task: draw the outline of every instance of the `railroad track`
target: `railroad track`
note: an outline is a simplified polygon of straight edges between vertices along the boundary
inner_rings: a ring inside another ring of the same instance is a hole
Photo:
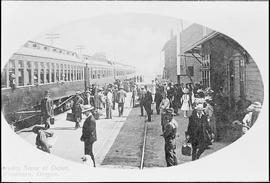
[[[144,127],[143,140],[142,153],[141,158],[140,167],[139,167],[141,171],[144,167],[144,163],[145,151],[146,145],[147,135],[148,123],[146,119],[146,117],[145,117],[144,121],[145,119]]]

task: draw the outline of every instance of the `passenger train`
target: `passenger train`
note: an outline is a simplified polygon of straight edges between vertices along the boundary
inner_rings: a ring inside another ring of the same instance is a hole
[[[15,53],[13,55],[5,66],[1,76],[1,103],[1,110],[9,124],[14,123],[17,125],[22,125],[27,121],[31,121],[40,120],[37,114],[39,107],[41,98],[44,96],[44,91],[49,90],[57,110],[66,110],[69,104],[67,101],[73,96],[77,90],[84,91],[92,84],[95,84],[101,86],[109,83],[113,83],[116,79],[127,79],[135,77],[135,71],[134,67],[120,63],[110,61],[105,58],[98,58],[93,56],[85,55],[59,48],[31,41],[28,41],[24,46]]]

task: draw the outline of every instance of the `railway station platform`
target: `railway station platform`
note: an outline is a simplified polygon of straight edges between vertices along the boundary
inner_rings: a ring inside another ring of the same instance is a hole
[[[161,134],[160,116],[154,111],[151,122],[146,122],[146,116],[140,116],[140,107],[132,108],[130,105],[131,93],[128,93],[125,105],[123,117],[118,117],[117,104],[116,106],[116,110],[113,110],[113,119],[105,119],[105,110],[99,120],[96,120],[97,134],[97,140],[93,146],[93,150],[95,157],[97,167],[108,168],[115,168],[134,169],[143,168],[166,167],[164,147],[164,140]],[[81,128],[75,130],[75,123],[66,121],[66,113],[71,111],[66,112],[55,116],[55,123],[49,130],[53,132],[57,136],[57,140],[51,150],[51,154],[55,155],[62,158],[80,163],[83,163],[81,158],[84,154],[84,146],[80,139],[82,132]],[[179,112],[180,116],[174,116],[179,125],[178,133],[176,154],[178,159],[178,165],[192,160],[191,157],[181,155],[181,146],[185,139],[184,135],[188,124],[188,119],[183,117],[183,113]],[[35,142],[36,134],[30,131],[32,128],[20,130],[17,134],[30,143],[35,147]],[[211,147],[202,154],[202,157],[220,149],[229,144],[225,142],[215,142]],[[143,149],[144,139],[144,134],[145,124],[146,128],[145,149]],[[83,121],[85,120],[85,116],[83,114]],[[152,109],[154,109],[154,104],[152,104]]]

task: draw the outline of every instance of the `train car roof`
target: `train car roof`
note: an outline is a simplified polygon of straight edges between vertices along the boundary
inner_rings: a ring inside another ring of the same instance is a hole
[[[111,63],[109,60],[97,58],[92,56],[86,55],[82,55],[83,59],[85,62],[86,63],[90,65],[105,66],[110,67],[113,66],[109,63]]]
[[[79,57],[65,54],[58,53],[51,51],[42,50],[34,48],[22,47],[15,53],[13,54],[18,54],[32,56],[39,57],[50,58],[59,60],[70,61],[80,63],[82,63],[82,61]]]

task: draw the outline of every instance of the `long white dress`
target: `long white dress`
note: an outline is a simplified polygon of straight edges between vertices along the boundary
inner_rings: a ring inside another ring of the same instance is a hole
[[[184,94],[181,99],[182,107],[181,105],[181,110],[186,111],[193,109],[192,108],[189,102],[190,99],[189,94]]]

